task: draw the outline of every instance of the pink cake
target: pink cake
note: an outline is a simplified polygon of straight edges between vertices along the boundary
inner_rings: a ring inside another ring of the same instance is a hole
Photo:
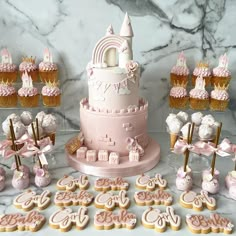
[[[148,137],[147,132],[148,104],[146,100],[139,97],[139,90],[140,68],[139,64],[133,60],[132,45],[133,31],[129,17],[126,13],[119,35],[115,35],[111,24],[108,28],[105,36],[98,41],[93,51],[92,58],[87,67],[89,98],[83,98],[80,103],[80,117],[81,131],[84,137],[84,145],[90,150],[96,150],[98,154],[100,150],[108,150],[110,161],[96,161],[91,161],[81,158],[77,159],[69,156],[68,159],[70,165],[79,170],[88,174],[106,176],[128,176],[142,173],[154,167],[159,160],[160,149],[158,144]],[[129,152],[136,153],[136,161],[129,157]],[[114,156],[116,154],[116,160],[111,160]]]

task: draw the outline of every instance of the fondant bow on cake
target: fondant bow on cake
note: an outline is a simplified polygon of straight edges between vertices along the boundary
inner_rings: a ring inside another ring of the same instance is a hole
[[[134,138],[129,137],[127,140],[128,145],[127,146],[128,151],[133,151],[131,150],[136,151],[138,152],[140,156],[143,156],[144,154],[144,150],[141,145],[139,145],[137,140]]]
[[[232,145],[228,139],[224,139],[216,148],[215,145],[215,144],[211,142],[205,143],[207,142],[199,141],[194,144],[189,144],[184,140],[177,140],[174,147],[173,152],[177,154],[181,154],[185,153],[186,150],[188,150],[199,155],[201,154],[202,155],[209,156],[216,152],[216,154],[223,157],[230,156],[231,151],[232,147],[231,148]]]

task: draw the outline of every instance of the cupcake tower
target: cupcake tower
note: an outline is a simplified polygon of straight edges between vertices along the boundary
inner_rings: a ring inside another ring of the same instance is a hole
[[[220,56],[219,61],[219,65],[214,69],[212,74],[208,64],[202,62],[198,63],[196,68],[194,69],[192,77],[192,85],[195,87],[188,92],[186,88],[187,86],[189,75],[189,70],[186,64],[186,59],[183,52],[181,52],[178,57],[176,65],[172,68],[170,76],[173,87],[171,88],[169,98],[169,105],[171,108],[182,109],[189,107],[194,110],[205,110],[209,108],[215,111],[224,111],[228,107],[229,99],[229,95],[227,91],[231,77],[228,68],[228,59],[226,54]],[[215,88],[209,93],[205,87],[211,85]]]
[[[37,66],[35,62],[35,58],[31,57],[23,57],[21,64],[19,66],[19,72],[22,82],[22,86],[17,92],[12,83],[15,83],[17,79],[17,69],[16,65],[12,64],[12,60],[11,55],[7,49],[3,49],[1,53],[2,59],[2,63],[0,63],[0,107],[17,107],[17,97],[22,107],[37,107],[39,104],[40,93],[33,83],[38,81],[38,76],[44,84],[41,91],[42,97],[42,101],[44,106],[51,107],[59,106],[61,98],[61,92],[58,86],[58,70],[57,65],[53,62],[51,54],[48,49],[44,49],[44,57],[42,62]]]

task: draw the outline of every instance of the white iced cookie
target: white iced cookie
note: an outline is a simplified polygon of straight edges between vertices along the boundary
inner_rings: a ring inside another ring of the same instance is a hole
[[[215,119],[212,115],[208,114],[210,115],[205,115],[202,119],[201,125],[202,124],[206,124],[210,126],[212,126],[214,124],[215,120]]]
[[[33,116],[32,116],[31,112],[27,111],[23,111],[21,115],[20,116],[21,122],[26,126],[27,126],[31,124],[33,120]]]
[[[34,138],[32,127],[30,124],[27,128],[27,133],[28,131],[29,136]],[[39,137],[40,139],[43,135],[43,130],[41,126],[39,124],[38,128],[39,132]],[[36,136],[37,135],[37,131],[36,122],[33,122],[33,126],[35,131]]]
[[[166,119],[166,124],[169,126],[173,119],[177,117],[176,114],[172,113],[170,113]]]
[[[208,125],[207,124],[203,124],[199,126],[199,130],[198,132],[200,139],[207,140],[211,139],[212,138],[214,133],[214,129]]]
[[[44,116],[42,123],[42,127],[44,131],[46,134],[55,133],[57,128],[57,124],[55,116],[51,115],[52,114],[48,114]]]
[[[183,125],[182,121],[181,121],[177,118],[173,118],[171,123],[170,123],[168,127],[169,127],[169,132],[171,133],[178,134],[180,131]]]
[[[35,118],[36,119],[38,119],[38,123],[41,125],[42,125],[43,119],[45,117],[46,113],[43,111],[42,111],[38,113],[37,114]]]
[[[181,111],[177,114],[177,118],[178,118],[184,123],[186,123],[188,120],[188,114],[185,112]]]
[[[196,126],[200,126],[201,122],[202,122],[203,114],[200,112],[196,112],[191,115],[191,120],[194,124],[195,123]]]

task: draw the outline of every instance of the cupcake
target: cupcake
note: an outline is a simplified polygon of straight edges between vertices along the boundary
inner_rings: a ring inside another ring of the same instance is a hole
[[[25,71],[26,71],[28,75],[33,79],[31,80],[35,82],[38,81],[38,69],[36,63],[35,65],[35,61],[36,59],[32,57],[26,57],[22,58],[22,63],[19,65],[20,77],[22,77]]]
[[[45,86],[43,86],[42,91],[41,90],[43,104],[44,106],[51,107],[59,106],[60,104],[61,93],[59,88],[58,88],[56,83],[54,82],[47,82]]]
[[[209,95],[207,91],[205,89],[205,81],[201,75],[196,79],[195,88],[189,91],[191,92],[189,94],[190,100],[189,99],[190,104],[190,108],[194,109],[195,110],[205,110],[208,108],[209,104]]]
[[[26,72],[22,74],[22,86],[18,91],[18,96],[20,103],[22,107],[37,107],[38,105],[39,100],[39,96],[37,88],[33,87],[32,79],[30,75],[26,74],[28,73]]]
[[[214,84],[224,85],[228,85],[230,81],[231,77],[231,74],[229,70],[228,69],[228,59],[226,54],[222,55],[221,55],[219,59],[219,65],[215,68],[213,70],[213,74],[211,82],[212,86],[216,85]]]
[[[16,82],[17,78],[17,67],[12,62],[12,58],[10,53],[6,48],[2,50],[1,53],[2,60],[0,64],[0,79],[5,82]]]
[[[171,71],[170,75],[171,81],[172,86],[173,84],[178,82],[181,83],[183,82],[187,84],[189,76],[189,70],[186,64],[186,60],[183,50],[178,56],[177,62],[176,64],[171,70]]]
[[[171,88],[169,98],[169,106],[172,108],[183,109],[187,107],[188,101],[188,97],[186,88],[186,84],[182,83],[182,84],[177,83]]]
[[[53,82],[57,81],[58,77],[57,79],[58,70],[57,66],[54,62],[53,64],[52,55],[47,48],[44,51],[44,56],[43,60],[39,65],[39,72],[40,78],[42,82]]]
[[[12,85],[7,83],[8,82],[1,82],[0,85],[0,107],[16,107],[17,105],[17,94],[15,89]]]
[[[225,85],[219,86],[221,85],[215,85],[215,87],[213,91],[211,91],[210,104],[210,109],[216,111],[224,111],[228,107],[229,99],[229,95],[227,91],[228,87],[228,84],[225,88]]]
[[[192,77],[192,84],[194,87],[197,77],[202,76],[205,81],[205,85],[207,86],[211,84],[211,71],[209,67],[208,63],[205,63],[202,62],[198,63],[196,68],[194,69]]]

